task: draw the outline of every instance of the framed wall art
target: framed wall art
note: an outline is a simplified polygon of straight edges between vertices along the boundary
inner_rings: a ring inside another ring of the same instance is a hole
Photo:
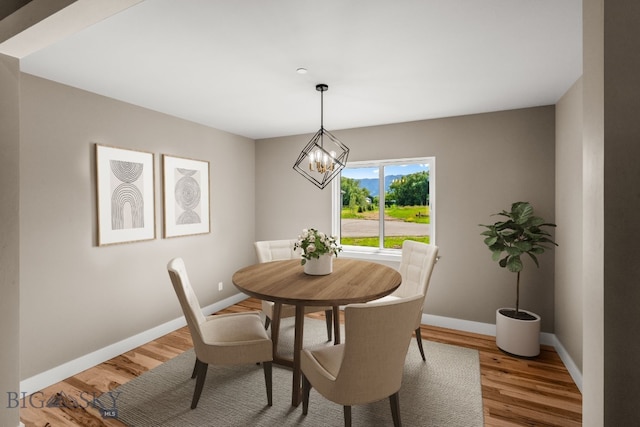
[[[162,155],[163,173],[164,225],[164,238],[210,233],[209,182],[209,162],[166,155]]]
[[[138,241],[155,239],[154,158],[153,153],[144,152],[96,144],[95,156],[96,160],[96,184],[98,227],[98,246]]]

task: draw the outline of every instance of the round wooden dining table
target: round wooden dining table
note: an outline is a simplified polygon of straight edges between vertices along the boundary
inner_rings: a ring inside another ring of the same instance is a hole
[[[301,400],[301,386],[300,353],[303,342],[304,306],[332,306],[333,311],[335,342],[340,343],[339,306],[370,301],[391,294],[401,283],[401,276],[395,269],[381,264],[360,260],[339,258],[333,260],[333,271],[330,275],[316,276],[305,274],[299,259],[261,263],[242,268],[233,275],[232,280],[235,286],[245,293],[256,298],[275,302],[272,323],[273,359],[274,363],[292,367],[293,373],[292,406],[298,406]],[[295,330],[293,360],[283,358],[277,353],[281,310],[282,304],[295,305]]]

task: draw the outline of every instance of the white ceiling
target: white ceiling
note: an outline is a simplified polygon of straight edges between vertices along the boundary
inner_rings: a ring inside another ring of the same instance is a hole
[[[316,132],[320,122],[320,94],[314,89],[317,82],[330,85],[324,96],[324,126],[333,130],[554,104],[582,73],[582,0],[147,0],[21,59],[21,69],[28,73],[254,139]],[[309,69],[305,76],[295,73],[300,66]]]

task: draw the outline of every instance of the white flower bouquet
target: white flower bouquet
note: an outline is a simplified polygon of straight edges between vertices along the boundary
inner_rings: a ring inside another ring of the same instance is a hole
[[[297,250],[299,247],[301,250],[301,265],[305,264],[307,260],[314,258],[320,258],[321,255],[328,254],[335,255],[337,258],[338,252],[342,251],[342,247],[336,243],[336,239],[332,236],[328,235],[313,228],[303,229],[302,234],[298,236],[298,240],[293,247]]]

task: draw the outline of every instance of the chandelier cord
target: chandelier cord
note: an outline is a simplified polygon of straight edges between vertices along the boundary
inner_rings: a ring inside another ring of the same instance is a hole
[[[321,125],[320,130],[321,128],[320,147],[323,148],[324,148],[323,141],[324,132],[323,119],[323,98],[324,90],[326,89],[322,89],[321,91],[320,89],[321,97]]]
[[[323,129],[323,96],[324,90],[319,91],[321,92],[321,129]]]

